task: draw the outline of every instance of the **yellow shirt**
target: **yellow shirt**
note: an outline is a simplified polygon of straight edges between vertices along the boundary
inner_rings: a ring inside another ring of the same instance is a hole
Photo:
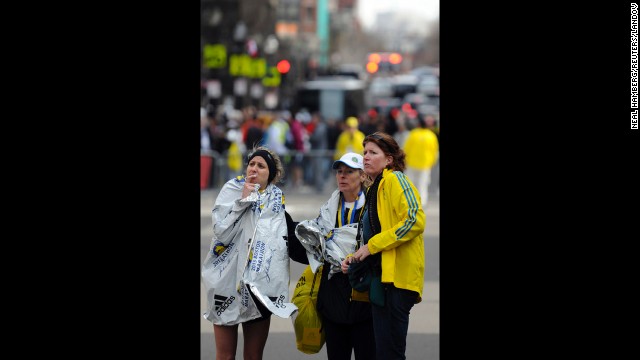
[[[419,294],[418,302],[422,301],[425,263],[423,234],[425,227],[425,216],[421,204],[416,200],[418,192],[416,188],[402,172],[385,169],[378,187],[377,200],[377,210],[382,232],[370,238],[367,245],[371,254],[381,252],[382,274],[382,282],[393,283],[395,287],[415,291]]]
[[[363,154],[364,147],[362,143],[363,143],[365,136],[361,131],[357,130],[353,133],[348,130],[344,130],[339,136],[336,142],[336,146],[334,156],[334,160],[339,160],[341,156],[349,152],[353,152],[359,154]]]
[[[404,150],[406,154],[406,165],[412,168],[424,170],[429,169],[434,165],[438,157],[439,151],[439,147],[438,140],[435,134],[432,130],[424,128],[416,128],[411,130],[404,144]]]

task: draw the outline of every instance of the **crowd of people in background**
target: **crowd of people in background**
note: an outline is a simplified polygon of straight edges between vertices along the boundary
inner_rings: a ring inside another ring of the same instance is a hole
[[[285,168],[285,176],[281,184],[281,188],[309,191],[323,192],[326,187],[332,187],[325,174],[331,173],[331,164],[345,153],[352,152],[362,154],[363,148],[362,142],[365,137],[377,131],[382,131],[392,136],[403,149],[409,138],[419,138],[418,147],[430,153],[425,154],[428,161],[413,161],[408,159],[409,164],[417,164],[421,178],[413,182],[421,187],[420,192],[424,200],[428,198],[425,188],[433,177],[426,174],[427,170],[437,166],[439,159],[439,128],[437,114],[422,114],[395,109],[385,113],[371,109],[356,116],[350,116],[345,119],[325,119],[318,112],[311,113],[304,108],[294,113],[287,111],[263,111],[251,106],[240,110],[221,106],[216,108],[210,106],[201,108],[201,156],[213,158],[203,188],[212,188],[218,186],[231,177],[242,174],[243,162],[248,150],[258,146],[264,145],[276,152],[282,160]],[[415,146],[413,139],[408,146]],[[421,145],[426,141],[429,145],[425,147]],[[435,135],[435,141],[431,138],[429,134]],[[422,134],[411,136],[411,132]],[[430,130],[426,136],[424,129]]]

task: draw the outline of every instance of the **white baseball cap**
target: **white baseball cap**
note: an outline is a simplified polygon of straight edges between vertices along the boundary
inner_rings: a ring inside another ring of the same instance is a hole
[[[343,163],[349,167],[351,168],[364,170],[363,165],[363,157],[360,155],[356,153],[351,152],[345,154],[338,160],[333,163],[333,169],[336,169],[338,167],[339,163]]]

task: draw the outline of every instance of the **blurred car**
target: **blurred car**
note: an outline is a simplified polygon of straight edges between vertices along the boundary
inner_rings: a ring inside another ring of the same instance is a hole
[[[419,106],[423,105],[428,104],[431,102],[428,96],[425,95],[421,93],[409,93],[403,98],[402,102],[410,104],[412,109],[418,109]]]
[[[401,99],[392,97],[388,97],[384,98],[379,98],[374,101],[373,107],[378,114],[385,116],[389,115],[393,109],[400,109],[402,105]]]
[[[384,77],[376,77],[371,80],[368,86],[367,91],[367,103],[368,107],[374,107],[377,99],[391,97],[393,93],[392,84],[391,79]]]
[[[439,69],[438,67],[428,66],[420,66],[410,71],[410,74],[414,75],[420,78],[422,78],[428,76],[434,76],[439,77]]]
[[[382,77],[378,77],[371,80],[368,90],[372,96],[381,97],[388,97],[392,95],[393,91],[393,85],[392,81],[388,78]]]
[[[365,101],[366,83],[363,81],[341,76],[326,76],[303,82],[298,85],[293,109],[300,109],[305,108],[311,113],[318,111],[324,119],[343,119],[349,116],[356,116],[367,109]]]
[[[431,114],[436,116],[436,118],[439,118],[439,109],[440,111],[439,102],[439,96],[426,96],[424,102],[417,106],[417,110],[420,115],[423,116],[427,114]]]
[[[427,96],[439,96],[439,78],[434,75],[426,75],[422,77],[417,86],[417,92],[423,94]]]
[[[402,99],[404,98],[406,94],[413,93],[417,93],[417,87],[419,80],[417,76],[409,74],[404,74],[402,75],[397,75],[392,78],[393,82],[393,87],[392,85],[393,92],[393,96]]]
[[[351,77],[355,79],[359,80],[368,81],[368,75],[363,65],[357,64],[342,64],[337,66],[336,75],[341,76]]]

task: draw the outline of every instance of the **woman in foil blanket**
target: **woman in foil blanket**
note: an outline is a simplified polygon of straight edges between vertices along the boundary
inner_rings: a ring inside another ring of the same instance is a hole
[[[207,293],[208,307],[203,316],[213,323],[217,358],[235,358],[238,336],[238,323],[243,325],[245,358],[261,359],[268,335],[272,313],[283,318],[289,318],[298,308],[289,301],[289,263],[287,222],[285,216],[285,199],[281,190],[275,185],[284,175],[283,166],[278,156],[266,147],[258,147],[249,154],[245,175],[229,180],[220,191],[212,211],[213,236],[208,254],[202,268],[202,279]]]
[[[350,360],[353,352],[356,359],[376,360],[375,346],[370,346],[374,336],[371,308],[367,292],[359,292],[352,289],[347,275],[341,272],[341,262],[356,250],[358,224],[365,208],[366,188],[370,183],[363,169],[363,156],[349,151],[333,164],[338,189],[333,192],[327,202],[321,206],[317,219],[301,221],[295,229],[297,239],[307,250],[308,261],[314,274],[322,264],[322,275],[318,294],[317,309],[322,317],[322,326],[326,335],[327,356],[328,360]],[[294,243],[296,239],[290,239],[290,243]]]

